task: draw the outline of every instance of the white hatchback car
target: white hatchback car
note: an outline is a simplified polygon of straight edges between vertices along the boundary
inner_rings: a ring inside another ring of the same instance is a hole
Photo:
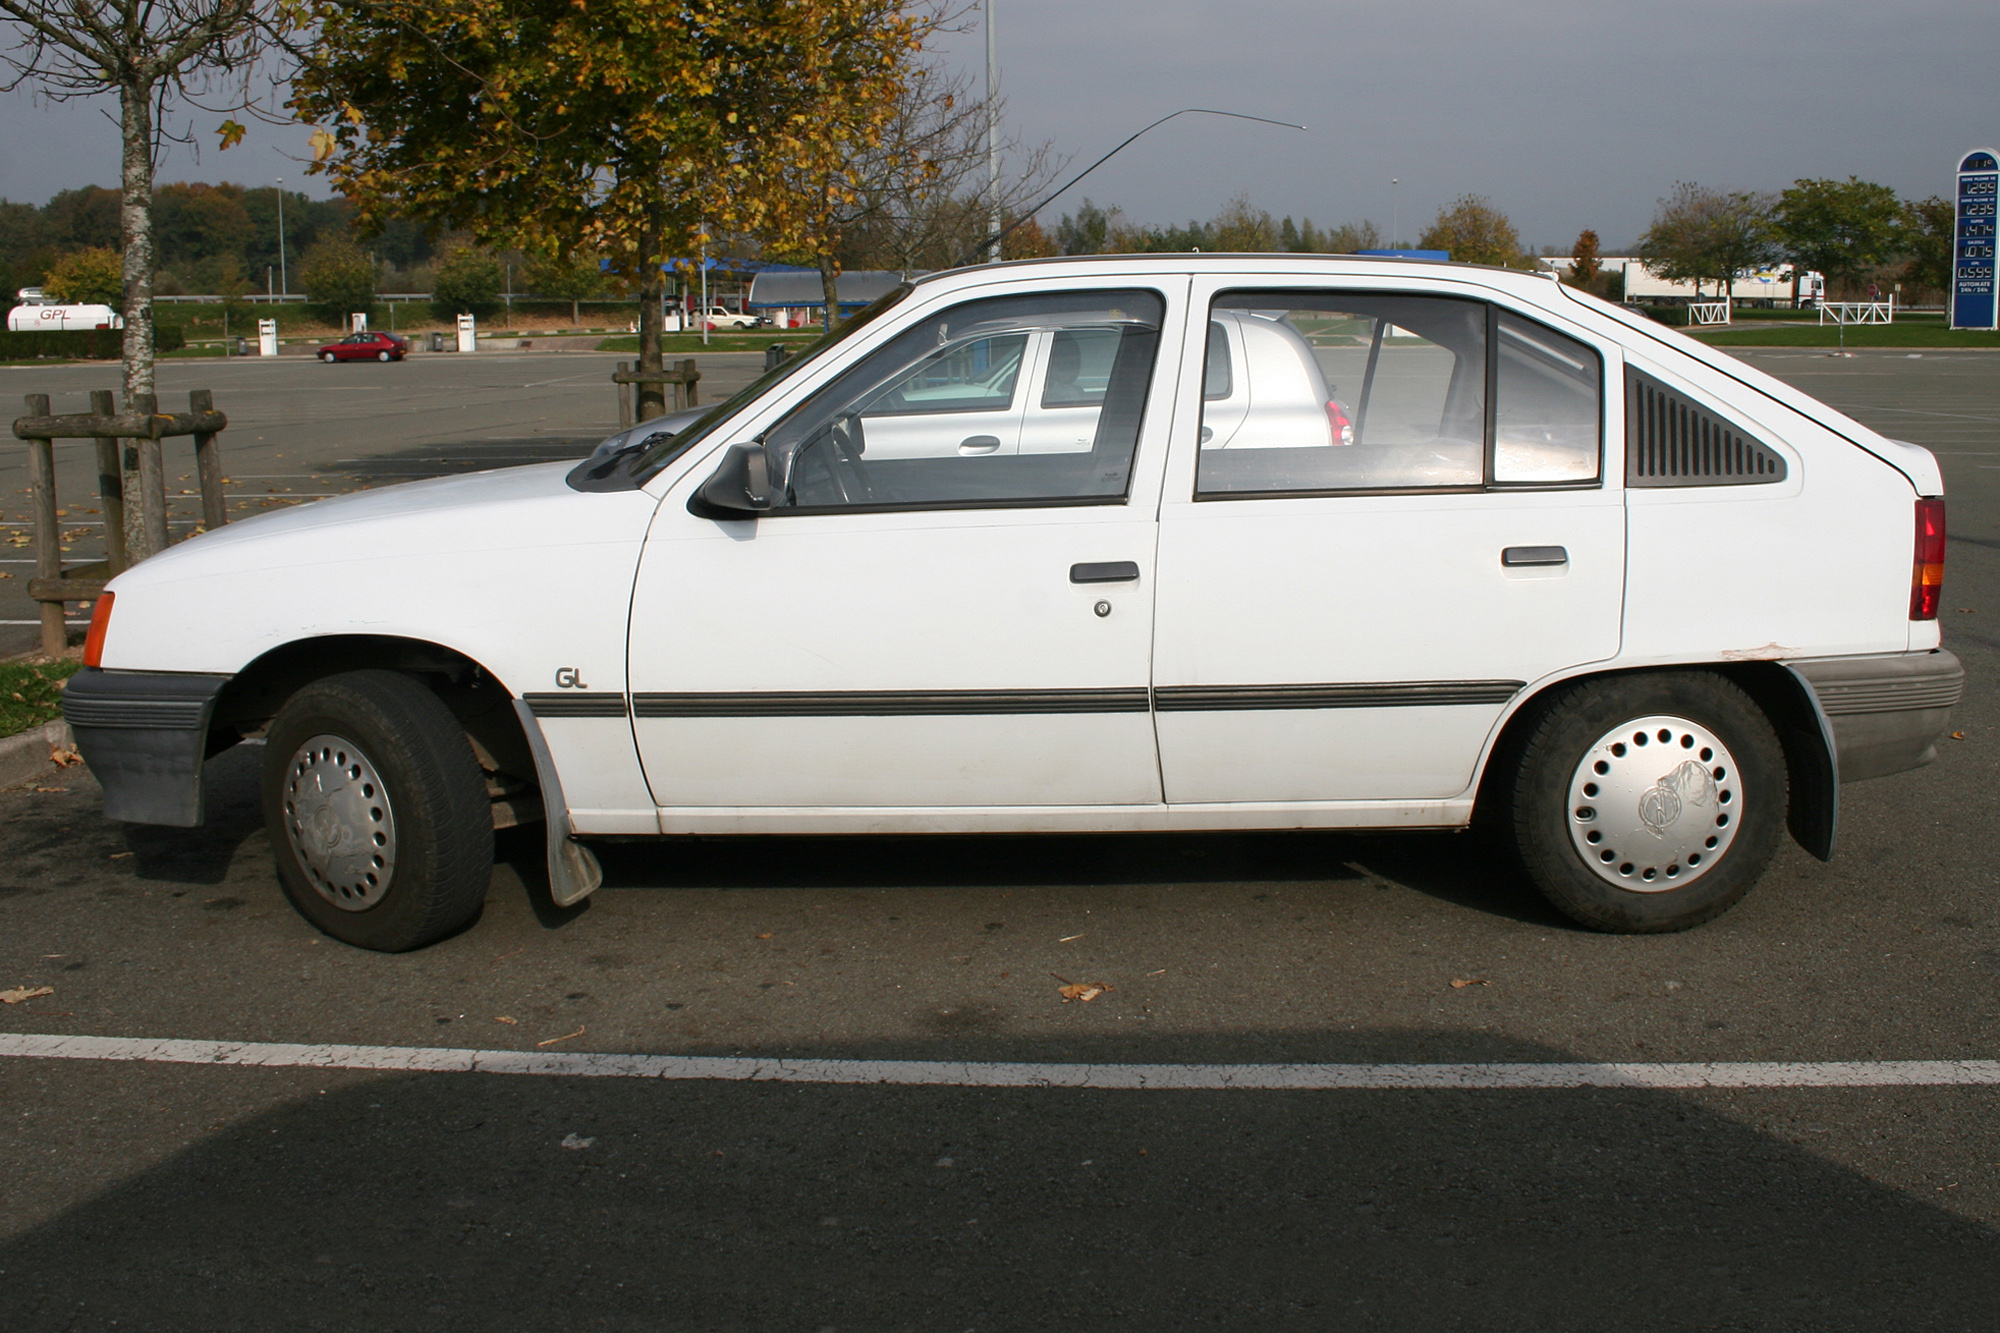
[[[694,312],[694,320],[698,323],[705,323],[712,330],[748,329],[757,326],[760,317],[745,312],[733,311],[718,305]]]
[[[509,469],[360,493],[231,524],[126,571],[101,601],[64,707],[115,819],[199,824],[204,759],[248,735],[265,737],[264,808],[287,894],[326,933],[374,949],[410,949],[464,925],[481,910],[496,826],[545,817],[554,896],[572,902],[598,885],[594,835],[1490,827],[1558,907],[1589,927],[1633,932],[1681,929],[1724,911],[1759,877],[1787,832],[1820,858],[1833,854],[1839,784],[1927,763],[1960,692],[1963,671],[1939,641],[1944,509],[1937,463],[1712,349],[1537,275],[1420,261],[1257,255],[1143,255],[979,266],[908,284],[722,405],[616,438],[584,462]]]

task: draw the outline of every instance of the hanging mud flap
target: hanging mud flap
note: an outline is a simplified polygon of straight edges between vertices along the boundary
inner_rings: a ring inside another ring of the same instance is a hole
[[[593,853],[573,836],[567,804],[553,760],[539,723],[526,702],[517,698],[512,702],[535,762],[547,829],[547,866],[552,898],[556,905],[566,907],[580,901],[602,884],[602,868]]]

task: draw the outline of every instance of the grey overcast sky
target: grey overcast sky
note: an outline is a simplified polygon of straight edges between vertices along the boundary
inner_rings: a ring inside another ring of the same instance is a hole
[[[1074,155],[1074,171],[1149,120],[1182,106],[1208,106],[1306,124],[1305,133],[1234,121],[1184,116],[1142,138],[1043,213],[1050,224],[1085,196],[1149,224],[1209,217],[1239,191],[1264,210],[1329,224],[1368,218],[1413,237],[1441,206],[1462,193],[1482,193],[1512,217],[1527,244],[1564,246],[1587,225],[1611,248],[1634,240],[1677,179],[1725,188],[1780,188],[1796,177],[1861,175],[1914,197],[1946,192],[1958,154],[2000,141],[2000,5],[1988,0],[1782,0],[1269,0],[995,0],[1002,81],[1012,133]],[[20,92],[0,97],[0,196],[37,203],[64,187],[116,183],[116,135],[109,102],[50,106]],[[242,148],[213,151],[215,114],[194,113],[204,150],[170,149],[159,174],[165,180],[304,181],[305,129],[256,127]],[[983,76],[983,43],[975,10],[969,30],[940,43],[943,57]]]

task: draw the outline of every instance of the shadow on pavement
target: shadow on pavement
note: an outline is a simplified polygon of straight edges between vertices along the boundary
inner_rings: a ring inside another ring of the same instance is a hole
[[[1292,883],[1353,886],[1370,882],[1409,889],[1472,910],[1557,929],[1574,928],[1541,898],[1508,857],[1480,835],[1444,833],[1372,835],[1313,831],[1269,833],[1014,835],[680,838],[659,842],[592,842],[610,885],[626,888],[768,889],[773,887],[838,888]]]
[[[657,889],[866,888],[1192,884],[1304,884],[1403,887],[1470,910],[1554,929],[1571,929],[1491,843],[1472,833],[1370,835],[1309,831],[1281,833],[673,838],[659,841],[591,841],[611,887]],[[221,884],[244,855],[244,843],[262,837],[259,779],[264,750],[251,741],[215,756],[204,769],[208,822],[193,829],[110,823],[101,819],[94,782],[68,780],[89,792],[90,820],[134,859],[132,867],[141,882],[209,886]],[[543,828],[539,824],[498,831],[495,860],[525,887],[530,907],[543,927],[559,928],[587,913],[590,900],[563,910],[548,897]],[[78,811],[52,813],[61,827],[37,831],[38,815],[22,819],[8,837],[11,852],[59,863],[75,852]]]
[[[245,1069],[42,1067],[41,1080],[158,1081],[162,1097],[199,1098],[219,1080],[271,1079],[298,1099],[233,1126],[0,1248],[8,1310],[21,1328],[381,1329],[1038,1329],[1076,1327],[1986,1329],[2000,1303],[2000,1235],[1670,1095],[1646,1092],[1117,1092],[674,1083],[468,1075],[343,1077]],[[1487,1038],[1476,1059],[1546,1059],[1556,1052]],[[1148,1043],[1112,1041],[1092,1058],[1147,1059]]]

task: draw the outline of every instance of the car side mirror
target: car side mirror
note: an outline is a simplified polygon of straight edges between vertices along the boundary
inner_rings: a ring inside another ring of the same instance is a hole
[[[777,507],[770,457],[762,441],[731,445],[716,470],[696,491],[690,502],[690,511],[700,516],[723,519],[752,517]]]

